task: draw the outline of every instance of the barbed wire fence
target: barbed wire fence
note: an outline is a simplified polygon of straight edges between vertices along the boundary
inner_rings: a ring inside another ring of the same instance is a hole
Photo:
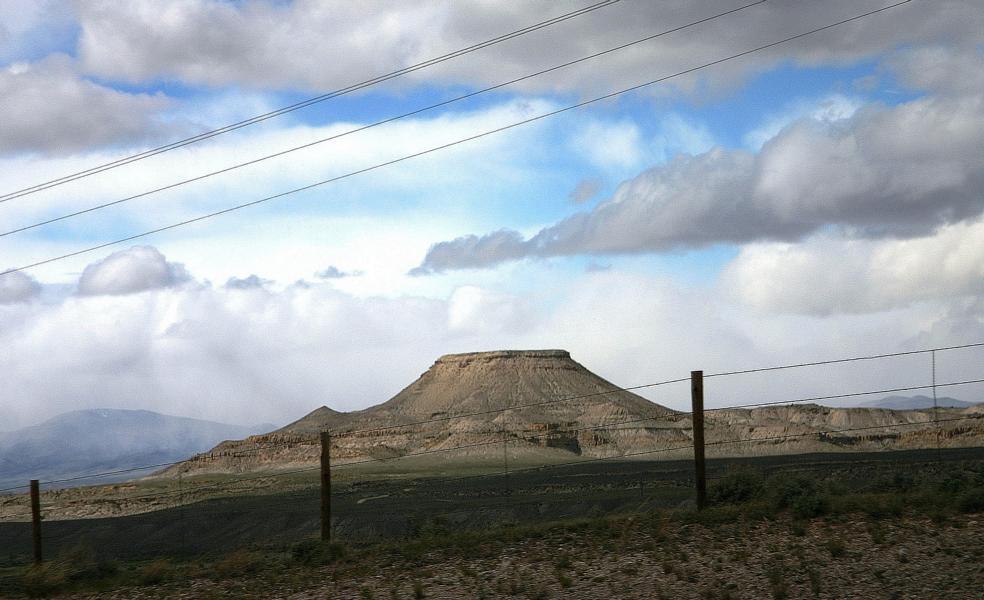
[[[666,496],[672,503],[706,505],[706,481],[722,477],[722,466],[709,475],[700,465],[700,450],[712,452],[712,460],[773,452],[784,459],[792,454],[781,443],[803,443],[791,452],[807,451],[819,445],[831,452],[866,444],[875,449],[910,440],[918,446],[928,432],[935,458],[905,464],[941,464],[946,458],[943,446],[980,446],[984,436],[984,411],[940,408],[937,390],[984,384],[984,373],[976,372],[954,380],[937,381],[938,353],[984,347],[983,343],[788,365],[708,373],[634,386],[371,428],[332,432],[328,447],[351,451],[351,440],[415,434],[434,435],[433,424],[592,399],[690,382],[693,405],[691,411],[654,410],[650,416],[609,419],[601,423],[553,428],[488,426],[457,433],[466,443],[443,445],[450,437],[422,449],[385,456],[342,459],[286,469],[274,465],[239,475],[194,475],[214,461],[258,458],[267,452],[309,447],[312,459],[321,451],[321,440],[297,435],[281,440],[246,439],[246,449],[228,449],[199,454],[188,460],[147,465],[38,482],[47,487],[159,469],[176,469],[177,486],[148,491],[134,484],[115,484],[116,494],[101,498],[73,498],[70,492],[48,491],[40,512],[57,517],[46,524],[45,543],[63,546],[107,525],[102,519],[58,520],[57,515],[115,516],[125,514],[147,515],[173,510],[177,542],[158,535],[157,549],[200,551],[202,527],[220,530],[229,524],[230,512],[245,516],[246,501],[263,495],[276,496],[273,508],[255,500],[258,518],[278,512],[293,516],[311,532],[322,522],[323,538],[332,539],[338,529],[348,539],[391,529],[412,536],[428,523],[449,519],[460,525],[471,519],[490,525],[513,522],[524,513],[552,519],[654,505],[653,495],[662,480],[674,482]],[[753,374],[926,354],[931,358],[930,380],[925,383],[704,408],[694,381],[723,381]],[[778,431],[750,428],[728,438],[727,419],[763,410],[772,411],[803,404],[889,394],[907,391],[932,391],[933,407],[905,414],[883,411],[877,424],[818,428],[795,422],[780,423]],[[0,518],[8,523],[32,517],[26,496],[0,496]],[[642,435],[653,447],[619,448],[619,435]],[[551,461],[528,465],[530,449],[554,451]],[[414,460],[445,459],[446,468],[431,467],[425,477]],[[709,438],[695,445],[695,425],[709,419]],[[816,465],[790,465],[800,471],[829,469],[829,460]],[[405,471],[401,474],[371,473],[364,469],[381,466]],[[582,478],[600,490],[584,495],[576,479]],[[558,460],[575,443],[582,454],[571,460]],[[315,486],[311,475],[328,473],[328,486]],[[501,445],[501,463],[485,451]],[[470,470],[474,473],[442,475],[441,471]],[[0,489],[2,493],[30,486]],[[622,470],[609,468],[618,461]]]

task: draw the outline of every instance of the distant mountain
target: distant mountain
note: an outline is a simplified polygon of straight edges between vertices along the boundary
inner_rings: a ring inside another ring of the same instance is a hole
[[[870,408],[879,408],[897,410],[914,410],[930,408],[934,406],[933,399],[924,395],[918,395],[914,396],[890,396],[879,399],[866,402],[858,405],[859,407]],[[962,401],[951,397],[937,397],[937,406],[941,408],[967,408],[975,405],[974,403]]]
[[[49,480],[69,478],[96,472],[120,470],[146,465],[177,461],[208,449],[224,440],[237,439],[275,429],[275,425],[265,424],[248,427],[166,415],[144,410],[92,409],[64,413],[38,425],[0,434],[0,488],[27,483],[31,479]],[[80,484],[112,482],[141,477],[154,471],[149,470],[96,479],[81,480]]]

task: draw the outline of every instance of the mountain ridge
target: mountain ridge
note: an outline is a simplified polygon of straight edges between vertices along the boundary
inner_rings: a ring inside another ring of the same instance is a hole
[[[241,438],[268,430],[269,425],[243,426],[169,415],[146,410],[98,408],[71,411],[57,415],[41,423],[16,430],[0,433],[0,486],[24,484],[31,479],[47,480],[72,478],[96,472],[120,470],[182,460],[226,440]],[[133,473],[83,481],[79,483],[119,481],[133,477]]]

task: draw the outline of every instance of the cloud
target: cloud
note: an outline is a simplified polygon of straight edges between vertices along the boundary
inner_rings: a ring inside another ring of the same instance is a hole
[[[69,153],[93,146],[135,143],[155,138],[163,133],[163,123],[157,120],[158,113],[171,105],[171,101],[161,94],[130,94],[89,81],[78,74],[71,59],[63,55],[54,55],[36,63],[16,63],[0,71],[0,112],[5,116],[0,132],[0,154],[14,154],[26,152]]]
[[[483,236],[467,235],[448,242],[441,242],[432,246],[428,251],[426,258],[422,265],[413,269],[408,273],[412,276],[420,276],[443,272],[451,269],[488,267],[508,260],[521,258],[527,254],[527,244],[519,232],[504,229]]]
[[[984,49],[978,44],[969,48],[938,45],[906,48],[892,55],[888,60],[888,64],[902,83],[912,88],[953,96],[963,96],[977,94],[984,90],[984,74],[979,66],[984,59]]]
[[[101,77],[132,82],[179,79],[187,83],[217,87],[333,89],[444,54],[566,12],[555,4],[519,3],[506,10],[491,2],[327,3],[314,1],[226,3],[215,0],[141,0],[123,3],[101,0],[79,3],[79,54],[88,71]],[[520,89],[534,92],[608,89],[639,82],[641,72],[651,79],[882,6],[878,2],[841,0],[819,4],[767,3],[585,64],[525,83]],[[670,2],[621,3],[400,79],[397,85],[453,81],[487,85],[549,66],[564,59],[582,56],[732,8],[677,0]],[[747,76],[786,61],[809,66],[850,63],[901,46],[978,40],[983,18],[972,0],[953,0],[934,3],[932,11],[916,3],[751,56],[736,63],[669,84],[707,94],[706,80],[712,87],[731,86]]]
[[[875,312],[903,308],[917,302],[984,296],[984,221],[946,226],[933,236],[903,240],[846,240],[827,237],[815,238],[799,244],[754,244],[743,247],[736,258],[725,268],[722,277],[724,287],[742,303],[764,312],[822,315]]]
[[[511,260],[566,255],[653,252],[757,241],[796,241],[829,227],[856,238],[923,236],[942,226],[977,217],[984,209],[984,105],[984,95],[953,97],[926,97],[893,107],[868,105],[849,118],[831,121],[805,118],[786,126],[757,153],[718,148],[694,157],[679,155],[669,163],[649,169],[620,185],[613,197],[586,212],[576,213],[526,239],[517,232],[503,229],[483,236],[470,235],[432,245],[416,273],[425,274],[455,269],[487,267]]]
[[[31,60],[42,57],[54,51],[68,47],[74,42],[76,27],[74,9],[64,0],[6,0],[0,4],[0,64],[16,60]]]
[[[36,298],[40,295],[41,287],[33,278],[22,272],[12,272],[4,275],[0,275],[0,304],[10,304],[27,302]]]
[[[0,306],[0,369],[7,385],[32,402],[0,403],[0,421],[12,429],[69,410],[100,407],[140,408],[230,422],[289,421],[325,403],[339,410],[354,410],[386,400],[419,375],[442,353],[506,348],[567,348],[583,365],[619,385],[636,385],[685,376],[691,369],[723,370],[916,348],[926,339],[944,346],[964,326],[981,325],[984,307],[962,298],[941,297],[900,310],[857,316],[782,315],[749,311],[723,294],[665,279],[611,271],[582,273],[550,289],[546,298],[540,289],[515,294],[490,286],[462,285],[435,299],[416,296],[353,296],[323,282],[253,293],[200,283],[155,288],[136,295],[70,295],[53,302],[34,302]],[[908,363],[885,362],[858,373],[828,369],[763,378],[719,379],[708,390],[709,405],[782,398],[851,391],[912,384],[913,370]],[[684,409],[689,401],[688,388],[682,384],[643,391],[658,401]],[[949,368],[950,356],[940,356],[940,369]]]
[[[583,204],[595,196],[601,190],[601,182],[596,179],[581,179],[567,197],[575,204]]]
[[[475,334],[485,334],[506,331],[519,331],[528,323],[530,315],[520,299],[514,296],[474,286],[460,286],[453,291],[448,301],[448,330],[454,334],[466,333]]]
[[[431,148],[551,110],[557,105],[543,100],[525,99],[482,107],[474,111],[434,115],[429,118],[406,119],[274,159],[159,194],[86,215],[44,229],[48,232],[60,230],[74,236],[119,237],[119,232],[148,229],[309,184]],[[281,212],[288,205],[292,214],[305,211],[313,214],[313,205],[301,199],[322,193],[332,207],[351,199],[359,196],[361,213],[378,214],[383,203],[390,214],[394,213],[390,198],[399,193],[402,207],[441,203],[450,196],[461,198],[461,189],[478,177],[488,182],[469,197],[499,197],[518,184],[542,172],[527,162],[529,151],[546,146],[544,125],[518,128],[507,135],[491,136],[438,153],[380,169],[373,174],[359,176],[207,222],[211,230],[233,223],[242,214],[244,223],[254,222],[257,214]],[[153,162],[115,170],[85,180],[87,184],[71,188],[73,193],[45,193],[45,201],[9,203],[0,216],[4,230],[175,183],[176,174],[188,179],[284,149],[347,132],[364,123],[334,122],[323,126],[293,126],[281,129],[257,129],[239,136],[222,136],[215,141],[155,157]],[[0,158],[0,170],[5,174],[5,189],[19,189],[50,178],[51,173],[70,173],[118,158],[111,153],[100,151],[81,156],[37,160],[27,157]],[[174,230],[180,237],[191,229]]]
[[[638,166],[643,156],[643,146],[640,131],[634,122],[624,120],[616,122],[592,121],[582,127],[574,134],[571,143],[575,150],[586,157],[593,165],[606,170],[626,169]]]
[[[243,85],[256,88],[273,87],[321,88],[352,83],[370,74],[383,74],[416,54],[426,22],[440,18],[438,6],[418,7],[407,5],[326,4],[308,1],[290,3],[252,2],[239,5],[209,0],[173,0],[164,2],[140,1],[123,4],[101,1],[83,3],[79,9],[81,30],[78,53],[90,73],[130,82],[177,78],[185,82],[210,86]]]
[[[78,284],[78,293],[83,296],[106,295],[125,295],[150,290],[170,287],[190,279],[182,264],[168,262],[156,248],[148,246],[135,246],[126,250],[120,251],[86,267],[82,274]]]
[[[859,99],[847,97],[841,94],[834,94],[818,100],[810,101],[799,101],[778,114],[768,117],[762,125],[746,134],[744,138],[745,145],[750,149],[758,151],[766,142],[777,136],[786,127],[800,119],[807,118],[823,123],[829,124],[850,118],[863,105]]]
[[[343,271],[333,265],[331,265],[326,268],[316,273],[316,277],[323,279],[340,279],[350,277],[357,277],[363,275],[363,271],[358,270],[350,271]]]
[[[675,113],[671,113],[662,118],[654,140],[652,144],[652,154],[664,163],[679,154],[697,155],[709,151],[716,145],[714,137],[706,125],[685,118]]]
[[[225,285],[226,288],[231,289],[247,290],[250,289],[261,289],[274,282],[270,280],[261,278],[254,274],[252,274],[245,278],[239,278],[233,277],[228,279]]]

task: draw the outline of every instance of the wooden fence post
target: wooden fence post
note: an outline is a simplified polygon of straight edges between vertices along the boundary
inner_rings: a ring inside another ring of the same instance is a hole
[[[704,509],[706,505],[706,478],[705,463],[704,430],[703,385],[703,370],[691,371],[692,418],[696,490],[696,501],[698,510]]]
[[[30,480],[30,493],[32,516],[32,530],[33,542],[34,560],[35,564],[40,564],[42,560],[41,513],[40,508],[39,480]]]
[[[321,531],[321,539],[326,542],[331,541],[332,537],[331,516],[331,482],[330,459],[330,451],[331,439],[329,431],[322,431],[320,436],[321,442],[321,507],[320,511]]]
[[[508,458],[508,441],[506,428],[501,429],[503,456],[504,478],[505,495],[507,507],[511,505],[511,489],[509,469]]]

